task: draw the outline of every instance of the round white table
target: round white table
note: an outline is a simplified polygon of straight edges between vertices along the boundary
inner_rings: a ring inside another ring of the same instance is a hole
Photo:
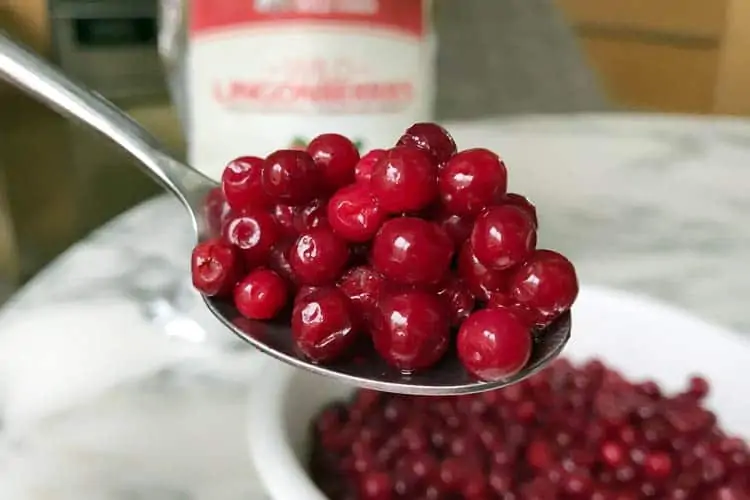
[[[263,498],[245,451],[243,419],[247,381],[262,382],[257,355],[217,329],[211,318],[202,313],[185,287],[191,239],[187,220],[174,200],[159,197],[131,210],[76,245],[19,292],[0,314],[0,408],[4,426],[0,431],[0,498],[59,500],[77,499],[232,500]],[[582,282],[629,290],[680,306],[705,319],[742,332],[750,332],[746,303],[750,295],[750,223],[750,122],[742,120],[641,115],[587,115],[571,117],[534,117],[448,125],[460,147],[484,146],[497,150],[507,161],[511,190],[529,195],[539,205],[541,245],[560,249],[576,263]],[[211,336],[208,349],[200,341]]]

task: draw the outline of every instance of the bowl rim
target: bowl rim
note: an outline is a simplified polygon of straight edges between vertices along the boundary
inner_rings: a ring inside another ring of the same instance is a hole
[[[264,490],[270,493],[270,498],[280,498],[300,500],[328,500],[311,479],[307,471],[294,452],[282,423],[285,419],[283,412],[286,400],[283,396],[288,390],[289,386],[299,370],[290,367],[277,360],[271,358],[265,361],[265,366],[261,371],[263,380],[251,389],[248,401],[248,424],[246,436],[251,458],[254,464]],[[259,408],[265,408],[261,413],[253,410]],[[308,376],[320,376],[312,373]]]
[[[252,461],[255,465],[261,484],[272,499],[319,500],[328,500],[311,479],[304,465],[298,459],[284,430],[284,410],[288,388],[296,376],[317,376],[312,374],[303,373],[274,359],[267,359],[262,370],[262,380],[251,387],[248,400],[247,443]],[[635,308],[647,308],[656,314],[677,318],[713,335],[717,336],[750,352],[750,339],[738,333],[695,316],[689,311],[646,296],[612,288],[588,285],[580,287],[582,294],[593,295]]]

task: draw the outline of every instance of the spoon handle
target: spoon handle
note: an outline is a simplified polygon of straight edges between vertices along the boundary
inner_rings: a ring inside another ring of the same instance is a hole
[[[198,172],[175,160],[166,152],[156,139],[122,111],[104,98],[71,79],[33,52],[0,33],[0,79],[4,80],[67,117],[79,120],[103,134],[134,156],[145,170],[190,209],[192,200],[189,193],[196,188],[213,184],[210,180]]]

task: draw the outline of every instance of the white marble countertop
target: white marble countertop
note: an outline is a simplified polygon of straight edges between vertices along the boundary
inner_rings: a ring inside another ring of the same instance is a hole
[[[199,308],[185,284],[191,240],[187,221],[176,201],[161,197],[136,208],[78,244],[34,280],[5,307],[0,318],[0,497],[24,500],[63,500],[85,498],[100,500],[234,500],[263,498],[246,455],[243,421],[247,383],[257,371],[259,357],[219,329]],[[750,268],[750,195],[750,120],[628,115],[585,116],[517,119],[450,126],[460,147],[484,146],[496,149],[508,161],[511,190],[527,194],[537,203],[540,213],[541,245],[559,248],[575,261],[583,283],[605,285],[637,292],[681,306],[704,318],[739,331],[750,332],[750,314],[745,313],[750,283],[744,275]]]

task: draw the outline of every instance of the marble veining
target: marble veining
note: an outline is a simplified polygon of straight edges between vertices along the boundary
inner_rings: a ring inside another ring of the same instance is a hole
[[[36,404],[33,425],[17,426],[24,412],[10,405],[0,369],[0,410],[7,427],[0,431],[0,498],[39,500],[97,499],[102,500],[231,500],[264,498],[245,453],[244,423],[246,383],[258,367],[258,356],[231,336],[223,335],[214,320],[203,313],[187,282],[187,262],[192,241],[188,220],[176,202],[163,196],[133,209],[75,246],[44,271],[0,311],[0,343],[14,334],[11,327],[27,316],[42,316],[49,304],[89,312],[102,300],[128,304],[138,312],[127,323],[134,336],[145,331],[165,331],[194,346],[188,354],[153,359],[151,364],[94,391],[85,401],[66,407],[63,401],[46,413],[44,404]],[[635,115],[585,115],[562,117],[537,117],[465,123],[451,127],[461,147],[484,146],[495,148],[508,163],[511,190],[529,194],[540,208],[541,245],[557,247],[575,259],[583,282],[616,287],[658,298],[689,310],[706,319],[742,332],[750,332],[750,316],[745,312],[750,283],[744,276],[750,256],[750,196],[750,123],[743,120]],[[61,324],[44,335],[63,335],[76,325]],[[30,383],[34,390],[44,393],[44,379]],[[34,356],[21,352],[11,354],[33,361]],[[117,322],[119,318],[103,317],[103,322]],[[26,404],[16,397],[13,405]]]

